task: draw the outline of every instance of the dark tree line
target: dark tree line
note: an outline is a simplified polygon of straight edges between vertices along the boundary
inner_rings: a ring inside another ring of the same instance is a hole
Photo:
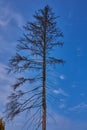
[[[34,129],[37,130],[42,126],[42,130],[46,130],[46,124],[47,104],[47,73],[49,73],[48,68],[48,66],[51,67],[51,65],[60,64],[60,63],[64,63],[64,60],[52,56],[53,51],[52,53],[53,48],[59,46],[63,46],[63,42],[59,41],[60,37],[63,37],[63,34],[61,30],[57,27],[56,18],[57,18],[50,7],[48,5],[34,13],[34,22],[27,22],[27,24],[23,27],[25,32],[20,40],[17,46],[17,52],[15,56],[10,59],[9,64],[9,71],[12,72],[16,73],[20,73],[19,77],[17,79],[16,83],[12,86],[13,90],[13,92],[9,95],[8,99],[9,101],[6,106],[6,115],[7,119],[12,120],[15,116],[24,111],[28,112],[28,117],[29,115],[28,121],[32,123],[29,124],[31,124],[35,123]],[[30,115],[29,113],[31,113],[31,117]]]

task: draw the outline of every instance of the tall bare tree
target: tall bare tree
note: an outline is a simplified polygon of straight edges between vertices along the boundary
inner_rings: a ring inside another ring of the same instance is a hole
[[[17,52],[15,56],[11,58],[10,62],[9,63],[9,68],[10,72],[20,73],[19,78],[18,76],[16,83],[11,87],[13,87],[13,91],[9,97],[8,96],[9,101],[6,106],[6,116],[8,119],[12,119],[18,114],[25,111],[27,112],[31,112],[31,117],[29,113],[29,116],[28,121],[31,121],[31,123],[35,123],[35,125],[34,129],[37,130],[42,126],[42,130],[46,130],[46,126],[47,102],[47,98],[46,100],[47,94],[47,78],[48,68],[52,65],[62,63],[64,63],[64,61],[55,57],[52,56],[53,52],[52,53],[53,48],[58,46],[62,46],[64,44],[60,41],[60,37],[64,37],[62,32],[57,26],[55,14],[53,13],[51,8],[48,5],[44,7],[44,8],[37,11],[34,16],[34,22],[27,22],[27,23],[24,27],[25,32],[20,40],[17,46]],[[23,85],[24,89],[22,87]]]

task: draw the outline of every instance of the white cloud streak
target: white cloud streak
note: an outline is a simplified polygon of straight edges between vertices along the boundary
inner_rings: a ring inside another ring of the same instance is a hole
[[[8,66],[2,63],[0,63],[0,78],[1,80],[0,81],[5,81],[6,82],[7,81],[12,82],[12,78],[8,76],[6,69],[8,68]]]
[[[60,75],[59,77],[62,81],[63,79],[64,81],[65,77],[64,75]]]
[[[61,109],[65,108],[67,106],[64,104],[60,104],[59,107]]]
[[[62,89],[60,88],[56,90],[53,90],[53,93],[58,94],[65,96],[70,96]]]
[[[10,75],[9,77],[6,71],[7,66],[1,63],[0,64],[0,102],[3,106],[5,104],[7,100],[7,96],[9,95],[11,88],[10,90],[10,85],[15,81],[13,79]]]
[[[59,130],[57,129],[62,130],[87,130],[87,123],[81,120],[75,119],[74,120],[69,118],[69,117],[64,116],[57,113],[51,110],[51,114],[53,118],[49,117],[48,123],[47,123],[48,125],[48,129],[55,130]]]
[[[4,7],[0,7],[0,25],[1,27],[5,27],[9,25],[13,19],[13,21],[15,21],[18,27],[22,27],[24,23],[24,21],[23,17],[20,13],[16,12],[13,11],[10,7],[6,6]]]
[[[84,110],[86,110],[87,108],[87,104],[85,103],[81,103],[73,107],[69,108],[69,111],[73,111],[78,112]]]

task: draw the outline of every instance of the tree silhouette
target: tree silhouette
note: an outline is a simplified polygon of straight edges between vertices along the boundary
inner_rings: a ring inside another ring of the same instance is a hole
[[[24,32],[24,33],[17,46],[17,52],[15,56],[10,59],[9,64],[9,71],[12,72],[16,73],[20,73],[19,78],[18,76],[16,83],[11,87],[13,87],[13,91],[9,97],[8,98],[9,101],[6,106],[6,118],[10,120],[20,113],[25,111],[32,114],[27,116],[29,116],[28,120],[30,123],[29,129],[30,129],[31,125],[33,129],[38,130],[42,125],[42,130],[46,130],[46,124],[47,104],[47,87],[48,89],[47,82],[47,74],[49,73],[48,68],[55,64],[64,63],[64,60],[60,59],[57,58],[52,56],[53,52],[52,51],[55,47],[64,45],[63,44],[59,38],[64,36],[61,30],[57,27],[56,18],[57,18],[50,7],[48,5],[41,9],[37,11],[36,11],[33,17],[34,17],[34,22],[27,22],[27,24],[23,27],[25,31]],[[35,125],[32,124],[35,123]]]

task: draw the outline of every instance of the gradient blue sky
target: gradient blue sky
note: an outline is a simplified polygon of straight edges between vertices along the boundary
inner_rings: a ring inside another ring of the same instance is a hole
[[[63,37],[64,44],[63,48],[59,48],[57,52],[55,54],[61,57],[66,60],[66,62],[64,66],[60,65],[57,67],[56,72],[51,75],[52,80],[54,76],[54,86],[56,86],[51,92],[53,95],[59,98],[59,100],[53,103],[54,105],[49,105],[49,110],[51,114],[54,118],[54,120],[52,120],[49,116],[48,121],[48,127],[47,125],[48,130],[87,130],[87,75],[87,68],[86,70],[87,64],[87,1],[85,0],[0,0],[0,114],[1,118],[3,116],[2,111],[4,110],[6,102],[7,102],[7,97],[11,91],[9,86],[14,82],[14,80],[11,76],[6,74],[6,72],[4,68],[7,67],[8,61],[15,53],[15,49],[17,42],[16,42],[20,37],[21,36],[23,31],[22,29],[22,25],[25,25],[27,21],[29,21],[33,20],[32,16],[36,10],[43,8],[46,4],[50,5],[57,16],[61,16],[58,22],[59,27],[60,27],[64,34],[64,39]],[[22,126],[24,115],[17,117],[12,123],[6,124],[6,130],[21,130]]]

